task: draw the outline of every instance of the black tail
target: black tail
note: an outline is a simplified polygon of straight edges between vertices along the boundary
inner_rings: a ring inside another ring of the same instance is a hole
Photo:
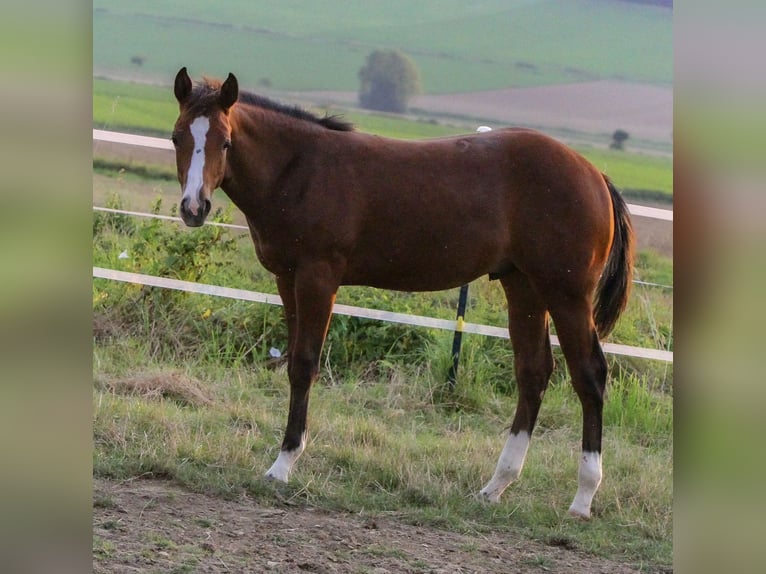
[[[631,222],[627,206],[619,192],[608,178],[604,176],[605,182],[609,190],[613,207],[615,225],[613,241],[608,258],[597,287],[594,312],[594,319],[599,337],[604,338],[611,332],[620,315],[626,307],[632,283],[633,269],[633,252],[634,236]]]

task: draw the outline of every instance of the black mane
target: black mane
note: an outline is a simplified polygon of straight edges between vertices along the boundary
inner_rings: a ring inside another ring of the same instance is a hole
[[[255,106],[279,113],[287,115],[294,118],[315,123],[331,130],[340,131],[354,131],[353,124],[342,119],[337,115],[326,115],[322,117],[317,116],[297,106],[284,104],[269,99],[254,93],[240,90],[238,103]]]
[[[297,106],[282,104],[251,92],[240,90],[237,103],[255,106],[319,125],[327,129],[338,131],[353,131],[354,127],[352,123],[343,120],[337,115],[326,115],[322,117],[317,116]],[[217,103],[219,90],[221,85],[220,81],[204,78],[204,82],[194,85],[191,97],[191,107],[202,111],[210,109]]]

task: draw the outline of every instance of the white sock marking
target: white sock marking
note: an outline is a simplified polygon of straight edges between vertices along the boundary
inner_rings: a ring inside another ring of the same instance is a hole
[[[520,474],[523,467],[530,440],[529,432],[522,431],[517,434],[511,433],[506,442],[497,463],[494,475],[480,493],[484,498],[492,502],[498,502],[503,492]]]
[[[197,215],[200,205],[199,197],[204,183],[203,177],[203,173],[205,161],[205,150],[206,136],[209,129],[209,118],[203,116],[199,116],[190,124],[190,129],[194,142],[194,147],[190,164],[187,175],[186,184],[183,192],[182,199],[189,198],[188,208],[193,215]]]
[[[304,450],[306,442],[305,432],[301,439],[301,442],[298,448],[289,451],[281,450],[275,462],[267,472],[265,476],[270,479],[287,483],[291,471],[293,466]]]
[[[591,510],[591,502],[600,484],[602,477],[602,467],[601,454],[597,452],[591,452],[583,451],[580,461],[578,476],[578,489],[574,499],[569,509],[569,514],[584,518],[590,518]]]

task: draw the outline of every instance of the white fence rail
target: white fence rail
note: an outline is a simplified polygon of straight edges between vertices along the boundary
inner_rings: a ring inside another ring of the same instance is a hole
[[[93,267],[93,277],[194,293],[274,305],[282,305],[281,298],[277,295],[211,285],[97,267]],[[508,339],[510,334],[506,328],[400,313],[339,304],[334,304],[333,314],[343,315],[442,330],[455,331],[459,329],[464,333],[468,333]],[[604,353],[621,355],[673,363],[673,353],[668,351],[636,347],[611,343],[602,343]],[[559,346],[558,338],[551,335],[551,344]]]

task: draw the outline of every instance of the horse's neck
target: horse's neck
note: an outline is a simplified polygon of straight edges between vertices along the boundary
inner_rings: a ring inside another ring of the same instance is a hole
[[[262,204],[269,201],[271,195],[279,191],[280,183],[284,183],[285,173],[295,166],[296,158],[302,155],[312,138],[310,126],[303,130],[301,124],[294,125],[265,121],[251,113],[240,112],[232,121],[232,135],[233,145],[230,153],[228,170],[222,188],[240,209],[245,211],[248,206]],[[262,112],[268,121],[270,112]]]

